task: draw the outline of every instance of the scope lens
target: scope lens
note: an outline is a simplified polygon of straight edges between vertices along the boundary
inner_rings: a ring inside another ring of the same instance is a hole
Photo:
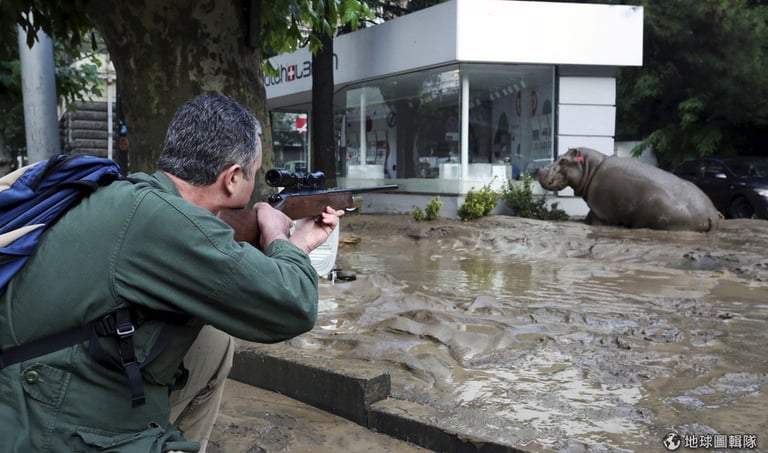
[[[267,184],[273,187],[283,187],[291,185],[295,183],[296,179],[295,175],[291,172],[287,170],[283,169],[272,169],[266,172],[265,177]]]
[[[324,173],[320,171],[310,173],[300,172],[294,172],[284,169],[272,169],[267,171],[265,177],[267,184],[273,187],[279,187],[318,188],[324,183],[325,179]]]

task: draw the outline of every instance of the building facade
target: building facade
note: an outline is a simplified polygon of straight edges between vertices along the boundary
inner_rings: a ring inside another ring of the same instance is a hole
[[[367,194],[364,208],[368,212],[408,212],[439,195],[444,203],[442,216],[453,217],[468,190],[489,184],[497,190],[510,179],[548,164],[572,146],[588,146],[613,155],[616,108],[616,68],[642,65],[643,8],[630,6],[494,0],[454,0],[334,39],[336,154],[340,185],[347,187],[397,183],[400,188],[397,194]],[[279,74],[265,79],[272,126],[293,124],[299,136],[274,131],[277,165],[312,164],[312,151],[309,146],[312,125],[304,126],[311,109],[311,57],[306,48],[271,59]],[[573,215],[585,213],[586,206],[566,191],[557,195],[560,205]]]

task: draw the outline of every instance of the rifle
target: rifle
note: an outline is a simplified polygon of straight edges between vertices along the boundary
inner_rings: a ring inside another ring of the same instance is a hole
[[[284,187],[279,193],[270,195],[266,201],[273,207],[280,210],[293,220],[319,216],[324,210],[326,206],[330,206],[335,210],[355,211],[353,196],[362,193],[397,189],[399,185],[387,185],[345,189],[322,189],[321,187],[325,180],[325,174],[319,171],[315,172],[294,172],[283,169],[270,169],[266,174],[265,178],[268,185],[274,187]],[[218,215],[235,230],[235,240],[249,242],[255,244],[258,240],[258,225],[255,213],[251,208],[221,211]]]

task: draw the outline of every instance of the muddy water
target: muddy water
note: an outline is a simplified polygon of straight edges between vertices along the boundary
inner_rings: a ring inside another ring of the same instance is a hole
[[[355,216],[344,219],[339,266],[358,277],[352,282],[321,282],[320,317],[316,329],[280,347],[300,348],[332,356],[353,367],[356,361],[375,363],[391,373],[394,396],[433,405],[446,413],[445,423],[459,429],[533,451],[663,451],[662,436],[671,431],[700,438],[716,434],[757,435],[758,451],[768,450],[768,221],[729,221],[716,234],[678,233],[591,227],[578,222],[545,222],[499,216],[475,222],[415,223],[407,216]]]

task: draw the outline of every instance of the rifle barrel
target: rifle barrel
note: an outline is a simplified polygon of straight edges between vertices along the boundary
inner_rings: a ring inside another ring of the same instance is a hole
[[[373,186],[358,188],[350,188],[330,189],[326,192],[333,193],[344,193],[348,192],[355,193],[360,193],[378,191],[393,190],[398,189],[399,186],[395,184],[391,185]]]

